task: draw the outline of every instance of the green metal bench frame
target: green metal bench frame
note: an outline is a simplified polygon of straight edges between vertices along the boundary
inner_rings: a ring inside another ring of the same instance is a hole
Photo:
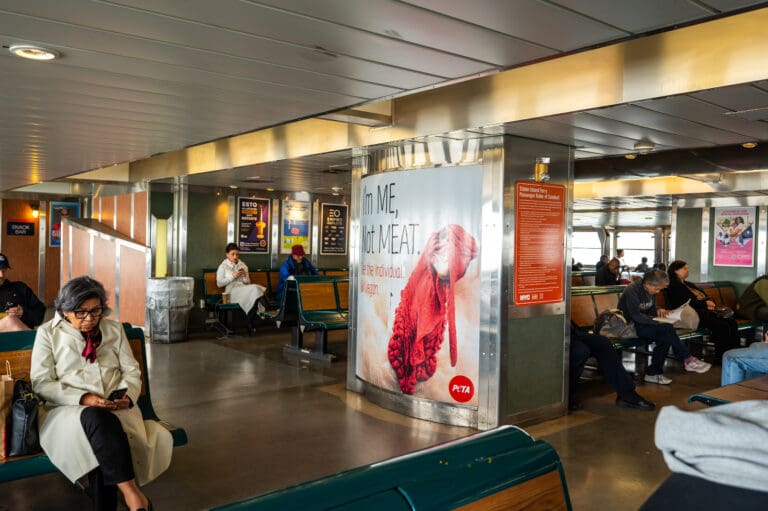
[[[142,359],[141,364],[142,376],[145,394],[139,397],[137,404],[141,410],[144,420],[152,420],[161,424],[171,433],[174,446],[181,446],[187,444],[188,440],[185,430],[174,426],[158,418],[151,401],[150,386],[146,361],[146,349],[144,341],[144,334],[141,328],[133,327],[128,323],[122,323],[129,340],[141,340]],[[38,454],[33,456],[7,459],[0,464],[0,482],[4,482],[58,471],[45,454]],[[15,351],[32,350],[36,334],[34,330],[17,332],[0,333],[0,358],[3,351]]]
[[[499,428],[366,466],[349,470],[255,497],[213,508],[211,511],[255,511],[270,510],[293,511],[397,511],[402,510],[433,511],[455,509],[553,472],[559,475],[565,509],[571,508],[563,467],[555,450],[545,441],[535,440],[518,428],[509,426]]]

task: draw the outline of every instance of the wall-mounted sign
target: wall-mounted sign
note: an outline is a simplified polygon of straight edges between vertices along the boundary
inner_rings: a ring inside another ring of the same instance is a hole
[[[446,403],[478,407],[480,324],[481,285],[480,280],[482,209],[482,166],[462,166],[389,172],[370,175],[362,178],[359,283],[357,317],[357,375],[367,382],[390,391]]]
[[[285,200],[282,203],[282,221],[280,253],[285,254],[291,253],[291,249],[293,245],[299,244],[303,245],[305,252],[310,254],[310,216],[311,214],[310,203],[305,201]]]
[[[754,263],[754,226],[756,211],[756,207],[742,207],[725,207],[715,208],[715,213],[713,241],[714,251],[714,266],[752,267]]]
[[[35,228],[35,223],[22,220],[8,220],[6,224],[6,234],[13,236],[34,236]]]
[[[565,203],[566,195],[566,186],[536,182],[518,181],[516,185],[515,217],[514,280],[514,305],[521,306],[562,302],[564,298]]]
[[[250,198],[238,197],[238,245],[242,253],[269,253],[270,241],[270,203],[270,199]]]
[[[49,242],[49,246],[58,248],[61,244],[61,226],[63,218],[80,218],[80,204],[68,202],[50,202],[50,212],[49,217],[50,221]]]
[[[327,255],[345,255],[347,252],[347,246],[348,206],[345,205],[321,203],[320,250],[320,254]]]

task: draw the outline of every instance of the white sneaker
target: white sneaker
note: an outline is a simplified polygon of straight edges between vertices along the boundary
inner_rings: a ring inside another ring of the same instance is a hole
[[[662,385],[668,385],[672,383],[671,379],[664,376],[663,374],[653,375],[646,374],[644,377],[644,381],[650,383]]]
[[[686,371],[700,373],[705,373],[711,369],[711,364],[705,362],[696,358],[697,357],[692,357],[684,363],[685,369]]]

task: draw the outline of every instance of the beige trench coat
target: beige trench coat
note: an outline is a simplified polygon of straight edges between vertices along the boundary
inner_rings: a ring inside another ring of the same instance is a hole
[[[100,322],[102,342],[97,351],[97,360],[92,364],[81,355],[85,345],[82,334],[57,313],[53,319],[39,327],[32,352],[30,376],[33,389],[44,403],[39,422],[41,446],[57,468],[73,482],[97,467],[98,463],[80,423],[80,413],[86,407],[79,405],[81,396],[88,392],[106,397],[115,389],[125,388],[133,403],[137,402],[141,388],[141,370],[133,355],[122,325],[117,322],[105,319]],[[170,433],[154,421],[143,421],[138,405],[131,408],[114,412],[128,436],[137,483],[142,485],[152,480],[169,467],[173,445]]]

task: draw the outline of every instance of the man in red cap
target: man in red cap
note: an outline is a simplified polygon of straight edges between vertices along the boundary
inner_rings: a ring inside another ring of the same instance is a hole
[[[22,282],[13,282],[7,279],[7,270],[11,269],[8,258],[4,254],[0,254],[0,317],[0,332],[28,330],[41,324],[44,318],[46,307],[35,295],[29,287]]]
[[[278,300],[282,297],[285,281],[289,276],[308,275],[318,275],[317,269],[304,257],[305,253],[302,244],[297,244],[292,246],[291,256],[281,265],[277,293]]]

